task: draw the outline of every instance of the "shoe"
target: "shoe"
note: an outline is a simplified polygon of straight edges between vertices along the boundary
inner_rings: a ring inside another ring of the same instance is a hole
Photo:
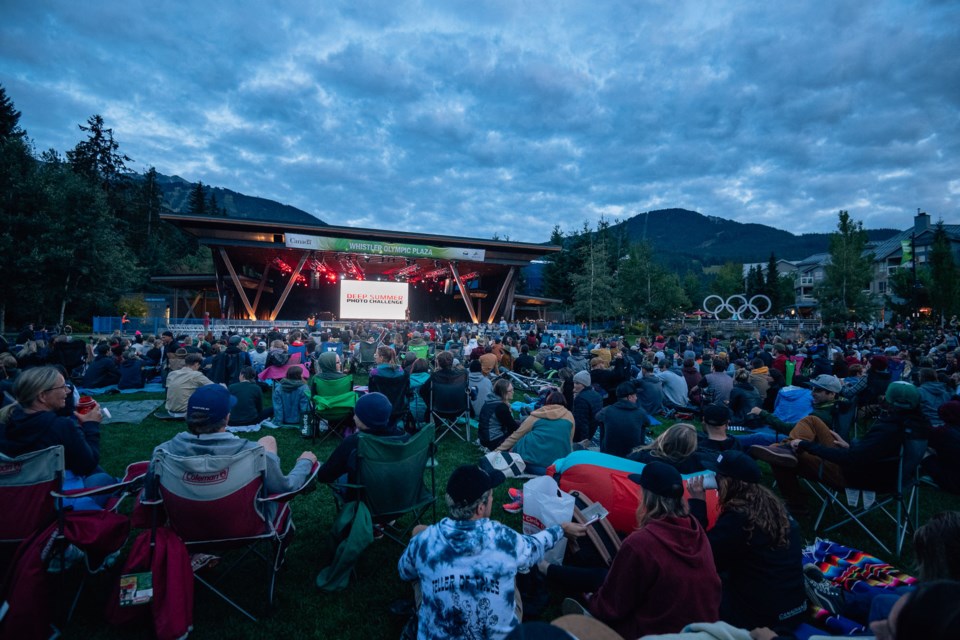
[[[798,463],[796,455],[787,447],[779,445],[752,445],[748,450],[749,455],[759,460],[766,462],[771,465],[788,468],[795,468]]]
[[[379,540],[383,538],[385,534],[383,525],[375,524],[373,526],[373,540]]]
[[[561,611],[563,615],[583,615],[593,617],[581,603],[574,599],[568,597],[563,600],[561,607]]]
[[[280,429],[279,425],[276,424],[270,420],[265,420],[261,422],[261,426],[264,427],[272,429]]]
[[[512,514],[516,514],[522,512],[523,508],[522,497],[521,499],[502,505],[502,508],[507,512]]]
[[[843,591],[824,576],[816,564],[805,564],[803,570],[805,591],[810,601],[817,606],[828,611],[832,615],[839,615],[844,603]]]
[[[510,487],[508,490],[508,496],[513,500],[518,500],[522,501],[523,493],[521,489]]]

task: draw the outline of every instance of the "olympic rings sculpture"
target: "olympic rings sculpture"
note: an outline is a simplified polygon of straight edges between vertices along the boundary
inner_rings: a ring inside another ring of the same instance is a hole
[[[758,319],[770,311],[772,304],[771,300],[766,296],[761,294],[754,295],[748,300],[745,295],[739,294],[731,295],[725,301],[721,296],[714,294],[706,297],[701,304],[704,311],[718,318],[721,313],[729,313],[732,320]],[[715,298],[717,302],[711,310],[708,302]],[[766,307],[762,310],[756,305],[766,303]],[[734,301],[743,302],[735,307]],[[753,315],[749,317],[744,316],[748,312]]]

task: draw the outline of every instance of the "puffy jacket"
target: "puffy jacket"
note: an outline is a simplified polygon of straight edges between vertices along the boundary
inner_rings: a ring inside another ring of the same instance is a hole
[[[520,426],[513,417],[509,406],[499,396],[491,392],[486,397],[479,414],[478,423],[478,437],[480,444],[489,449],[496,448]]]
[[[512,450],[528,463],[546,468],[556,460],[564,457],[571,453],[574,430],[574,420],[572,414],[562,405],[546,405],[533,411],[514,433],[497,448],[501,451]]]
[[[303,415],[309,411],[310,404],[309,387],[301,380],[294,380],[282,379],[275,385],[272,396],[274,412],[273,422],[277,424],[298,425],[303,421]]]

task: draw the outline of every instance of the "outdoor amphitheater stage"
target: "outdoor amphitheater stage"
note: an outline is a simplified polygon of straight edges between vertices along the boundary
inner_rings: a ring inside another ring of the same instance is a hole
[[[165,213],[160,218],[180,228],[211,250],[215,274],[170,274],[153,277],[151,281],[174,290],[174,316],[182,316],[188,321],[208,313],[213,317],[239,321],[238,328],[249,322],[276,322],[278,318],[306,318],[313,315],[320,321],[392,320],[449,321],[483,323],[514,319],[518,302],[540,299],[517,292],[520,268],[562,249],[558,246],[326,225],[318,220],[316,225]]]

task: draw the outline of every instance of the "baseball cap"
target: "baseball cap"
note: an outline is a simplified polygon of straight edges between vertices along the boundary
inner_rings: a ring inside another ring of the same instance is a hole
[[[836,376],[826,374],[822,374],[809,381],[810,386],[819,388],[834,393],[839,393],[842,388],[842,384]]]
[[[710,404],[703,408],[703,421],[712,425],[723,425],[730,421],[731,414],[730,409],[723,405],[715,404]]]
[[[665,463],[654,461],[645,465],[643,471],[639,474],[630,474],[627,478],[642,487],[645,491],[649,491],[657,495],[679,499],[683,494],[682,477],[677,469]]]
[[[223,420],[230,412],[237,402],[237,398],[230,393],[226,388],[218,384],[209,384],[197,388],[188,400],[187,418],[192,422],[194,412],[205,412],[207,416],[205,425],[214,424]]]
[[[488,472],[474,465],[463,465],[454,470],[448,481],[446,492],[456,506],[466,506],[476,501],[487,491],[500,485],[505,479],[504,473],[496,470]]]
[[[733,450],[722,452],[717,458],[715,472],[743,482],[754,483],[759,483],[761,478],[761,472],[759,467],[755,461],[747,454],[741,451]]]

